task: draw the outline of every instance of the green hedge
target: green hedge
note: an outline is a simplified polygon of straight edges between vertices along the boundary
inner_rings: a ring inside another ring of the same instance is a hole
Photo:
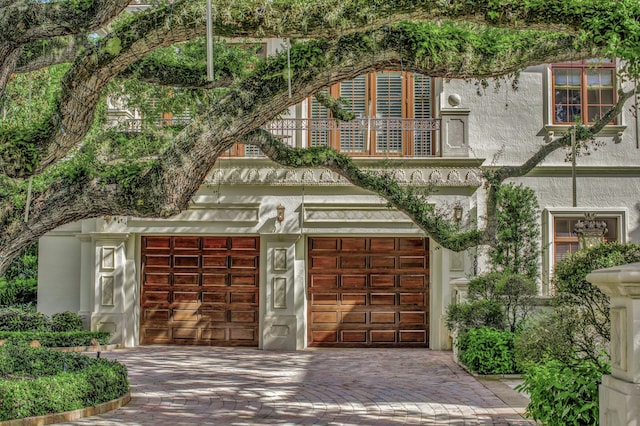
[[[111,335],[107,332],[93,332],[89,331],[71,332],[12,332],[0,331],[0,340],[4,340],[7,344],[24,346],[29,344],[31,341],[36,340],[43,346],[48,347],[64,347],[89,346],[92,339],[97,339],[100,344],[108,344]]]
[[[598,389],[601,382],[603,373],[607,374],[609,370],[606,364],[598,364],[590,360],[582,360],[573,365],[568,365],[556,360],[550,360],[542,364],[531,364],[527,369],[523,383],[515,389],[530,393],[530,402],[527,407],[526,416],[546,425],[597,425],[599,418],[599,406]]]
[[[0,421],[29,417],[74,410],[98,404],[119,398],[127,393],[129,389],[126,367],[115,361],[93,358],[74,353],[65,353],[44,348],[9,347],[0,347]]]
[[[458,354],[460,362],[473,371],[482,374],[510,374],[517,373],[519,369],[516,362],[514,343],[515,334],[509,331],[502,331],[489,327],[482,327],[475,329],[471,329],[460,334],[457,339]]]

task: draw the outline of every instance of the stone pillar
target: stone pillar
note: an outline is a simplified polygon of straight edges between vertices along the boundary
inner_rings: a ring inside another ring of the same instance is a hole
[[[611,364],[612,373],[603,377],[602,383],[599,390],[600,400],[600,426],[635,426],[640,425],[640,262],[621,266],[596,270],[587,276],[587,280],[598,286],[601,291],[610,297],[611,338],[610,345]]]
[[[296,243],[299,239],[299,235],[266,234],[261,237],[261,258],[266,259],[262,264],[260,294],[260,310],[261,348],[267,350],[291,350],[302,349],[304,344],[304,333],[299,333],[299,325],[303,325],[304,319],[298,317],[297,313],[305,311],[299,308],[300,304],[304,305],[304,276],[296,277]]]
[[[125,298],[126,291],[125,286],[133,283],[127,283],[127,260],[125,243],[129,237],[129,233],[104,233],[96,232],[90,235],[94,242],[95,263],[93,311],[91,318],[91,330],[106,331],[111,332],[111,343],[118,343],[128,346],[134,346],[133,335],[127,316],[133,314],[131,307],[136,304]]]

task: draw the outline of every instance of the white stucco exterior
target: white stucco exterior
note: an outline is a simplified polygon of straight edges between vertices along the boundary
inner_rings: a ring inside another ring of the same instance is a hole
[[[39,291],[38,309],[48,313],[70,310],[82,313],[88,327],[113,331],[114,340],[131,347],[140,343],[140,237],[150,235],[251,235],[260,237],[260,347],[266,349],[300,349],[306,347],[307,307],[308,238],[315,236],[423,236],[423,232],[404,215],[388,208],[382,198],[354,187],[327,170],[287,170],[263,158],[221,158],[199,190],[190,209],[169,220],[132,218],[97,218],[65,226],[46,235],[40,241]],[[478,94],[476,85],[470,82],[434,80],[434,116],[442,121],[436,136],[437,156],[425,158],[395,158],[389,167],[382,158],[357,160],[363,167],[391,170],[402,184],[421,186],[433,184],[437,189],[432,201],[446,210],[457,204],[463,207],[463,226],[481,223],[485,210],[480,166],[520,164],[541,146],[567,129],[550,123],[550,75],[549,66],[537,66],[521,73],[517,92],[507,84],[496,90],[492,85]],[[563,152],[555,153],[527,176],[516,180],[536,190],[540,207],[542,280],[539,292],[547,295],[552,261],[553,216],[558,215],[581,215],[587,210],[618,217],[620,241],[640,241],[638,198],[640,191],[639,148],[637,138],[638,123],[627,107],[617,126],[609,126],[599,138],[605,144],[589,156],[577,159],[577,207],[572,207],[571,168]],[[450,349],[450,338],[443,321],[444,313],[453,296],[450,281],[482,271],[485,267],[476,250],[455,254],[431,242],[429,272],[429,347],[436,349]],[[286,257],[286,269],[273,268],[275,252]],[[277,205],[285,206],[284,221],[276,221]],[[305,108],[291,108],[291,116],[304,115]],[[292,142],[304,146],[304,137]],[[481,260],[474,267],[474,256]]]

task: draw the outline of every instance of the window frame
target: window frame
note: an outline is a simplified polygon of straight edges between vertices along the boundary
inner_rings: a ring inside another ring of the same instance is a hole
[[[625,208],[548,208],[543,211],[542,219],[543,225],[542,229],[543,233],[543,251],[542,255],[543,269],[543,293],[547,295],[553,294],[551,283],[556,260],[556,237],[555,231],[557,218],[564,219],[584,218],[584,212],[591,212],[596,214],[596,219],[600,218],[613,219],[617,221],[616,227],[617,241],[623,244],[627,243],[627,226],[628,210]],[[577,237],[560,237],[561,242],[572,242],[577,241]]]
[[[388,73],[399,73],[402,80],[400,100],[401,104],[401,119],[415,119],[415,82],[414,73],[406,71],[387,70],[365,74],[365,116],[356,119],[365,120],[376,119],[379,107],[378,102],[379,98],[377,90],[378,85],[377,75]],[[399,152],[380,150],[377,141],[377,132],[373,124],[369,130],[365,131],[364,140],[365,148],[361,151],[347,151],[341,149],[341,130],[329,131],[328,146],[344,154],[356,157],[411,157],[415,156],[413,130],[401,130],[401,148]],[[423,76],[430,79],[429,99],[428,100],[431,117],[428,119],[434,119],[434,91],[434,78],[429,76]],[[337,100],[341,95],[342,82],[329,86],[328,94]],[[434,131],[432,138],[429,156],[435,156],[437,152],[436,135]],[[307,117],[313,118],[312,110],[314,101],[309,97],[306,110]],[[332,120],[331,112],[329,111],[327,119]],[[309,142],[313,139],[310,134],[307,138]]]

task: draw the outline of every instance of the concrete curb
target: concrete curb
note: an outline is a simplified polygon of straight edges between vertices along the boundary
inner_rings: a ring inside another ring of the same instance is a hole
[[[88,417],[105,413],[121,407],[129,403],[131,399],[130,391],[125,395],[117,399],[93,406],[82,408],[77,410],[60,413],[55,413],[39,416],[11,420],[0,422],[0,426],[38,426],[64,422],[73,421],[84,417]]]

